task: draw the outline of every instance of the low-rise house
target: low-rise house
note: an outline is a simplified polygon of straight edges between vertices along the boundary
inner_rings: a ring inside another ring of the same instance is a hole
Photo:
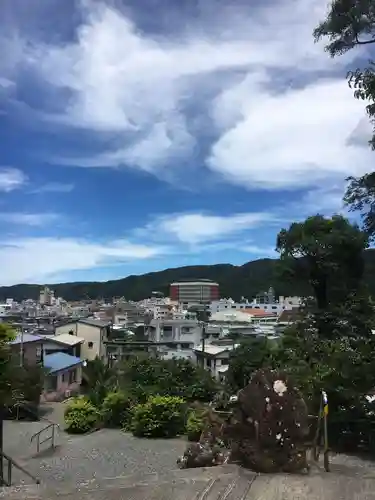
[[[227,370],[229,365],[229,356],[231,351],[239,345],[227,345],[223,346],[215,345],[210,345],[205,345],[204,347],[201,345],[194,348],[194,352],[196,356],[197,365],[199,364],[209,371],[210,371],[211,375],[218,380],[223,381]]]
[[[110,321],[103,321],[92,319],[80,319],[78,320],[69,322],[56,327],[55,331],[56,335],[67,334],[76,336],[84,340],[81,346],[81,358],[87,360],[93,360],[97,357],[105,361],[105,348],[104,343],[109,337]]]
[[[33,335],[25,333],[19,333],[10,343],[12,353],[15,357],[20,363],[20,365],[27,365],[32,366],[43,362],[43,346],[44,338],[37,335]]]
[[[84,339],[75,335],[69,334],[59,334],[61,335],[49,336],[45,337],[44,341],[43,346],[44,355],[48,355],[57,352],[64,352],[70,355],[75,356],[79,358],[81,357],[81,347],[84,342]]]
[[[82,380],[82,369],[83,361],[79,358],[63,352],[56,352],[52,354],[46,355],[44,359],[44,366],[48,372],[45,378],[45,383],[44,390],[41,397],[41,401],[60,401],[71,396],[79,391]]]
[[[197,320],[185,319],[165,319],[152,319],[146,328],[146,333],[148,340],[154,343],[154,345],[160,356],[166,359],[176,358],[181,359],[194,359],[193,348],[201,342],[202,334],[202,326]]]

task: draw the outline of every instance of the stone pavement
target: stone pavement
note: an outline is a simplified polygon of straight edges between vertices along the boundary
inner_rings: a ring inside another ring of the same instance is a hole
[[[34,451],[27,442],[33,433],[45,426],[45,422],[6,422],[4,447],[6,452],[21,463],[25,468],[41,480],[41,486],[32,485],[32,479],[14,469],[14,484],[24,485],[17,488],[5,488],[0,494],[10,500],[56,500],[69,495],[72,500],[169,500],[302,500],[375,500],[375,464],[353,457],[338,455],[332,458],[332,472],[326,473],[313,465],[310,475],[256,475],[229,465],[204,469],[176,470],[176,458],[183,453],[186,443],[183,439],[161,440],[149,440],[136,438],[119,430],[104,429],[85,436],[70,436],[62,432],[59,438],[59,446],[54,450],[42,453],[33,458]],[[59,406],[49,413],[48,418],[61,419],[63,407]]]
[[[0,498],[11,500],[64,500],[69,496],[73,500],[236,500],[375,500],[375,478],[340,475],[335,472],[325,473],[320,470],[313,470],[310,475],[263,474],[258,475],[234,466],[226,465],[219,467],[173,471],[156,474],[147,474],[90,481],[81,484],[74,487],[65,485],[57,489],[40,486],[28,486],[0,491]]]

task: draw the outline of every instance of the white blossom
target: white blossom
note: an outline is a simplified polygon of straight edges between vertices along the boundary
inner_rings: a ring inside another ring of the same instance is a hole
[[[284,396],[282,395],[287,391],[287,387],[283,381],[281,380],[276,380],[273,385],[273,388],[276,393],[280,396]]]

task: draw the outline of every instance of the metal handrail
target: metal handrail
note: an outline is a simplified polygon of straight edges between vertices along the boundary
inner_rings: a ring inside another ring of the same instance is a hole
[[[53,449],[55,442],[54,444],[55,432],[55,425],[58,429],[60,427],[59,424],[53,423],[55,422],[50,422],[49,425],[48,425],[37,432],[31,437],[30,442],[32,443],[35,438],[37,438],[37,453],[39,453],[40,449],[40,444],[42,444],[50,440],[52,441],[51,449],[52,447]],[[41,441],[40,440],[40,436],[42,433],[51,428],[52,428],[52,432],[51,436],[48,436],[45,440]]]
[[[18,469],[26,475],[30,477],[36,484],[40,484],[40,479],[35,476],[17,462],[11,457],[9,456],[5,453],[1,451],[0,450],[0,455],[1,459],[5,458],[7,460],[8,466],[7,476],[7,480],[5,480],[3,476],[2,481],[6,486],[11,486],[12,482],[12,466],[16,467]]]

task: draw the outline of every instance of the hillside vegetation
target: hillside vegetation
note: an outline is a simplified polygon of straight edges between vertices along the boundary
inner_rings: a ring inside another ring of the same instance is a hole
[[[132,275],[121,279],[104,282],[78,282],[54,284],[49,285],[55,292],[57,296],[61,296],[68,300],[107,298],[123,296],[129,300],[139,300],[150,296],[153,291],[158,291],[169,294],[169,283],[183,279],[195,279],[204,278],[213,280],[218,282],[220,286],[220,293],[222,297],[231,297],[238,300],[243,296],[252,299],[259,291],[264,291],[273,286],[277,295],[307,295],[312,294],[305,282],[291,284],[280,277],[278,259],[261,259],[246,263],[241,266],[234,266],[230,264],[224,264],[180,267],[136,276]],[[18,301],[28,298],[38,299],[40,288],[43,284],[20,284],[8,287],[0,287],[0,301],[10,297]],[[366,266],[365,279],[371,294],[375,296],[375,251],[371,249],[365,251],[365,262]]]

